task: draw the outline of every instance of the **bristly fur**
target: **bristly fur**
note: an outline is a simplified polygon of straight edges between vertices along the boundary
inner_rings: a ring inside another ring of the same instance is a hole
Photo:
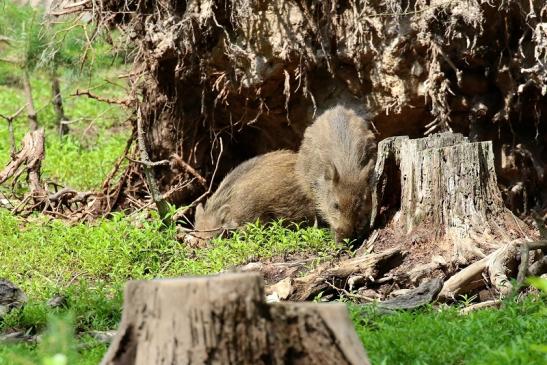
[[[259,220],[263,223],[281,218],[288,222],[302,223],[313,222],[315,215],[314,204],[301,189],[295,174],[296,153],[286,150],[280,150],[255,157],[241,164],[229,173],[220,184],[217,190],[209,199],[204,208],[200,206],[196,209],[195,227],[197,236],[202,239],[207,239],[214,236],[224,229],[232,229],[240,227],[247,223]]]
[[[372,206],[371,191],[373,180],[377,148],[375,138],[366,121],[352,110],[341,106],[337,106],[326,111],[306,130],[299,154],[296,166],[296,171],[299,182],[306,193],[315,202],[318,211],[334,232],[337,240],[356,237],[368,228]]]

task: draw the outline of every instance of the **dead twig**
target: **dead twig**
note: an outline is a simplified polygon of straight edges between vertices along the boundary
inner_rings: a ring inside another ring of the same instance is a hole
[[[541,241],[527,242],[520,245],[520,256],[521,258],[517,278],[517,288],[521,288],[523,285],[527,275],[528,275],[529,253],[532,250],[536,250],[540,249],[547,253],[547,240],[539,240]]]
[[[114,99],[101,96],[92,93],[88,90],[83,90],[77,89],[75,93],[74,93],[69,96],[86,96],[89,98],[93,99],[110,104],[122,105],[126,107],[132,107],[135,101],[134,99],[129,97],[124,99]]]
[[[165,165],[169,165],[170,163],[171,162],[167,160],[153,161],[155,162],[149,161],[151,162],[138,160],[128,157],[130,156],[125,156],[126,159],[132,162],[143,165],[149,167],[153,167]]]
[[[190,165],[182,159],[179,155],[175,153],[175,154],[171,155],[172,161],[172,165],[179,167],[181,167],[196,178],[199,183],[204,187],[207,187],[206,180],[201,174]]]
[[[220,144],[220,149],[215,166],[215,168],[211,177],[209,186],[206,192],[201,195],[181,211],[176,213],[173,217],[173,220],[176,221],[182,216],[190,209],[201,202],[212,192],[212,187],[218,168],[221,157],[223,153],[223,143],[222,138],[219,138]]]
[[[499,308],[502,302],[502,301],[498,299],[493,299],[495,300],[491,300],[483,302],[470,305],[462,309],[458,312],[462,315],[466,315],[474,311],[476,311],[480,309],[491,308]]]
[[[13,160],[15,158],[16,150],[16,146],[13,127],[13,120],[15,120],[19,114],[23,112],[27,106],[27,104],[26,104],[21,107],[13,114],[9,116],[7,116],[0,114],[0,117],[4,119],[8,122],[8,130],[10,142],[10,156]]]
[[[335,290],[341,295],[345,296],[349,298],[361,300],[368,302],[374,302],[376,298],[373,298],[357,294],[352,293],[343,288],[340,288],[331,283],[327,281],[325,281],[325,285],[326,284],[330,287]]]

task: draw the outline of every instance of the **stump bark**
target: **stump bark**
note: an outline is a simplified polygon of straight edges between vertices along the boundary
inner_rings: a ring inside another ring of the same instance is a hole
[[[102,365],[125,364],[368,364],[367,356],[353,328],[344,304],[285,303],[265,304],[262,278],[257,274],[225,274],[221,276],[129,282],[126,286],[123,316],[118,333],[103,360]]]

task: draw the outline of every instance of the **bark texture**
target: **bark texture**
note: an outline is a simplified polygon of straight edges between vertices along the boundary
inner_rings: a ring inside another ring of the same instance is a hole
[[[441,296],[450,297],[482,287],[489,283],[503,295],[507,295],[512,289],[509,278],[516,274],[515,267],[517,260],[518,242],[525,242],[536,236],[535,232],[505,208],[498,186],[494,164],[494,155],[491,142],[471,142],[461,134],[441,133],[426,138],[412,139],[401,137],[380,142],[379,150],[382,154],[377,161],[378,185],[376,190],[379,194],[390,194],[384,190],[384,181],[396,179],[385,175],[390,172],[398,171],[400,190],[400,207],[387,207],[384,211],[399,209],[387,224],[386,229],[380,232],[380,241],[387,230],[401,232],[401,236],[411,237],[413,243],[408,256],[414,260],[411,275],[418,265],[426,265],[432,272],[444,266],[456,268],[472,264],[446,281]],[[438,275],[447,278],[447,271],[439,271]],[[387,201],[380,195],[375,199],[380,202]],[[442,260],[435,259],[435,255],[441,255]],[[482,279],[487,276],[488,281]]]
[[[38,119],[36,110],[34,104],[31,82],[30,81],[30,75],[26,69],[23,76],[23,84],[26,103],[28,120],[29,122],[29,129],[32,131],[36,131],[38,128]]]
[[[222,276],[129,282],[126,286],[123,316],[118,333],[101,364],[327,364],[368,364],[367,356],[353,328],[343,304],[288,303],[269,305],[265,304],[262,280],[258,274],[226,274]]]
[[[64,110],[59,78],[54,71],[50,76],[51,83],[52,89],[52,104],[53,104],[56,116],[56,120],[58,127],[59,134],[61,137],[69,133],[69,129],[68,122],[69,120],[66,116]]]

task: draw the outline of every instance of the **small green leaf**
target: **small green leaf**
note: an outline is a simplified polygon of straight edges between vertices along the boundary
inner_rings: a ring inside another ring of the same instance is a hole
[[[547,279],[545,279],[537,277],[531,277],[527,279],[527,281],[528,283],[538,289],[546,293],[547,293]]]

